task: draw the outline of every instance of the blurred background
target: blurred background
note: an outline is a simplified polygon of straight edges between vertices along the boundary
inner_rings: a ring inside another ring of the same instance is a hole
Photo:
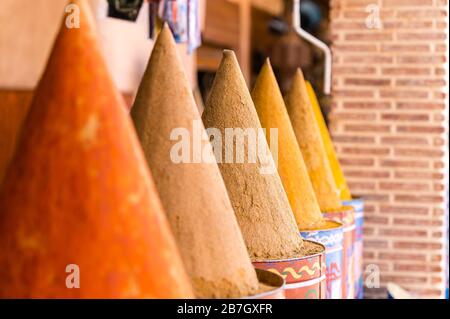
[[[301,37],[292,29],[293,6],[290,0],[200,0],[197,15],[202,44],[190,53],[186,43],[178,44],[200,111],[207,96],[224,48],[235,50],[248,86],[252,88],[256,76],[266,57],[270,58],[282,91],[286,92],[296,68],[300,67],[316,91],[352,192],[366,199],[364,235],[364,264],[380,271],[380,286],[364,290],[367,298],[387,298],[386,286],[390,282],[398,284],[417,297],[443,298],[448,288],[448,9],[447,0],[301,0],[299,13],[302,28],[328,45],[333,55],[331,94],[324,94],[324,53]],[[8,162],[15,145],[16,133],[21,124],[53,43],[66,2],[62,0],[2,0],[0,4],[0,173]],[[108,17],[108,2],[104,0],[90,0],[105,58],[115,82],[130,107],[151,52],[153,41],[149,37],[150,3],[144,2],[135,22]]]

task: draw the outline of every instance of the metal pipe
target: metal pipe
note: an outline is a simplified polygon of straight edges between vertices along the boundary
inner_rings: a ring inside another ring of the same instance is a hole
[[[309,42],[323,51],[325,56],[324,79],[324,86],[323,86],[325,94],[330,94],[331,90],[331,83],[332,61],[332,56],[330,48],[326,44],[320,40],[316,38],[301,28],[300,7],[300,0],[294,0],[293,7],[293,25],[294,29],[299,36]]]

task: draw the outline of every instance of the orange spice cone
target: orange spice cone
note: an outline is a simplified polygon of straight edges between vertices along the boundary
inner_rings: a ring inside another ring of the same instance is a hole
[[[308,94],[320,132],[325,149],[330,165],[336,186],[339,192],[340,198],[342,200],[352,200],[351,194],[349,189],[343,172],[341,167],[332,141],[323,116],[322,112],[312,85],[306,80],[306,86]]]
[[[143,77],[131,114],[163,204],[178,242],[181,253],[197,297],[206,298],[222,298],[250,296],[258,291],[258,280],[250,260],[218,167],[208,141],[196,104],[169,28],[165,25],[157,39],[146,71]],[[186,160],[180,163],[178,145],[184,141],[188,143],[184,151],[187,156]],[[180,139],[179,131],[187,134],[187,140]],[[202,154],[206,154],[212,161],[207,162],[202,159]],[[203,141],[201,147],[195,143],[198,138]]]
[[[223,154],[224,161],[218,164],[224,180],[249,252],[253,261],[261,260],[289,258],[302,253],[303,242],[298,232],[294,217],[264,136],[259,146],[268,155],[266,164],[260,158],[256,161],[251,162],[248,155],[240,163],[235,155],[232,162],[226,162],[227,153]],[[231,148],[226,145],[232,143],[226,139],[225,129],[241,130],[248,129],[255,133],[262,128],[257,113],[244,79],[233,51],[225,50],[224,55],[218,70],[202,117],[207,128],[215,128],[221,132],[222,140],[221,144],[223,152],[229,152]],[[248,138],[244,144],[243,154],[248,154],[250,142]],[[236,138],[233,142],[234,150],[238,147]],[[261,170],[264,164],[266,170]]]
[[[279,144],[278,149],[278,171],[288,198],[298,226],[299,230],[318,228],[323,221],[322,215],[313,188],[298,144],[279,88],[269,60],[267,59],[260,72],[252,93],[252,97],[262,126],[268,134],[270,128],[277,128]]]
[[[123,101],[114,86],[101,56],[93,29],[90,13],[85,1],[73,1],[80,9],[80,28],[68,29],[63,22],[45,71],[37,88],[17,146],[16,152],[5,178],[0,195],[0,298],[184,298],[193,296],[191,287],[148,170],[131,122],[127,116]]]
[[[314,112],[309,99],[303,75],[300,69],[298,69],[290,89],[285,98],[286,105],[297,140],[300,146],[317,199],[322,212],[327,211],[336,210],[342,206],[330,166],[326,153],[324,144],[320,135],[320,130],[315,118]]]

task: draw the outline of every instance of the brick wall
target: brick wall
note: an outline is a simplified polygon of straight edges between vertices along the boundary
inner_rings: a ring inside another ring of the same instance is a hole
[[[330,126],[337,149],[352,191],[366,197],[365,252],[365,264],[377,264],[381,271],[381,289],[366,289],[366,296],[371,297],[385,296],[385,284],[392,281],[423,297],[443,297],[444,286],[446,237],[445,224],[445,195],[444,188],[447,180],[448,162],[446,133],[448,129],[447,78],[447,42],[448,5],[446,0],[330,0],[330,30],[333,43],[333,98]],[[379,9],[381,28],[368,28],[368,15],[375,16],[374,7],[369,5],[377,5]]]

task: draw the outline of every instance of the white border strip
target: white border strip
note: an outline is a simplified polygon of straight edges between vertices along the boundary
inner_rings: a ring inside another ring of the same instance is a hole
[[[322,281],[326,279],[326,277],[327,276],[323,275],[321,277],[311,280],[303,282],[288,284],[285,285],[285,289],[294,289],[309,286],[317,283]]]

